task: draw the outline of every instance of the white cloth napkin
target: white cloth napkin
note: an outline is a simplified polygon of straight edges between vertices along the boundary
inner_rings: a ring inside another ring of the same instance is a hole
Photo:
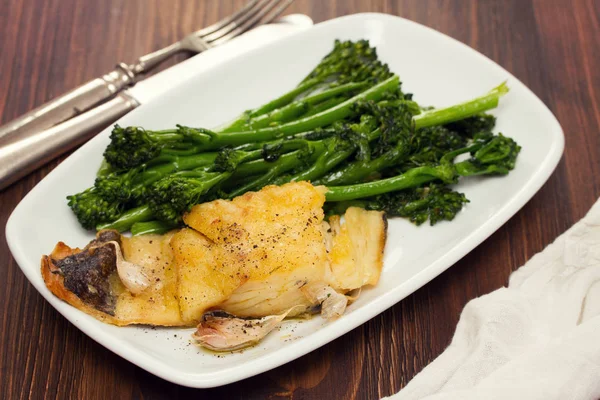
[[[511,275],[508,286],[471,301],[464,308],[451,343],[443,353],[420,373],[402,390],[387,399],[400,400],[492,399],[589,400],[600,399],[600,201],[598,201],[584,218]]]

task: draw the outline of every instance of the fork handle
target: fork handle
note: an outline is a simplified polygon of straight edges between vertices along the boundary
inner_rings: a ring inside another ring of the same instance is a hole
[[[0,143],[0,191],[4,188],[54,158],[88,139],[94,130],[105,126],[137,107],[140,103],[125,93],[120,93],[114,98],[107,102],[62,123],[45,130],[37,132],[30,132],[26,135],[10,138]]]
[[[54,99],[10,122],[0,128],[0,143],[16,134],[22,135],[28,132],[39,131],[50,128],[55,125],[67,120],[108,99],[135,82],[137,72],[134,67],[120,62],[114,70],[103,76],[90,81],[74,89],[59,97]]]
[[[0,144],[10,136],[30,133],[48,129],[77,115],[105,101],[121,91],[125,88],[133,85],[140,75],[147,72],[180,51],[188,49],[180,42],[175,42],[167,47],[140,57],[136,63],[131,65],[119,63],[114,70],[99,78],[94,79],[56,98],[0,127]],[[194,52],[200,52],[209,48],[206,43],[203,49],[195,49]]]

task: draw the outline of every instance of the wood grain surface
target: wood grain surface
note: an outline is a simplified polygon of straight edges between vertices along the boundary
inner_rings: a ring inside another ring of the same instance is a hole
[[[465,302],[506,285],[509,274],[584,215],[600,194],[600,2],[595,0],[405,0],[391,1],[297,0],[287,12],[305,13],[318,22],[352,13],[370,11],[394,14],[424,24],[470,45],[508,70],[533,90],[556,115],[566,133],[566,152],[552,177],[520,212],[475,250],[429,284],[379,316],[324,347],[286,365],[241,382],[210,390],[193,390],[161,380],[108,351],[81,333],[45,302],[24,277],[7,249],[4,226],[10,213],[25,194],[62,160],[58,159],[0,193],[0,399],[32,398],[135,399],[189,398],[200,399],[374,399],[396,392],[447,347]],[[221,18],[242,5],[244,1],[190,0],[1,0],[0,5],[0,116],[3,124],[32,108],[111,69],[116,61],[132,61],[140,55],[168,44],[189,32]]]

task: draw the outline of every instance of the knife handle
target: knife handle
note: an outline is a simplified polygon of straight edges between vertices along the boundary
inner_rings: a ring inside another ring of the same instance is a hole
[[[0,127],[0,143],[11,136],[20,135],[35,131],[39,131],[50,128],[75,116],[106,100],[134,83],[137,73],[133,67],[120,62],[113,71],[101,77],[90,81],[39,107]]]
[[[16,136],[0,141],[0,191],[12,183],[54,158],[90,138],[90,134],[95,130],[112,122],[140,105],[137,101],[125,93],[120,93],[114,98],[107,102],[51,128],[42,131],[32,132],[28,134]]]

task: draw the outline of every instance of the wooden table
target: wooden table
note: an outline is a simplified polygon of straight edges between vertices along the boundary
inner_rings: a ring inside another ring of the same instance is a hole
[[[551,178],[528,204],[492,236],[441,276],[381,315],[326,346],[291,363],[242,382],[210,390],[192,390],[161,380],[106,350],[80,332],[48,305],[26,280],[8,251],[3,228],[0,233],[0,274],[3,284],[0,293],[0,398],[68,398],[102,399],[155,398],[233,399],[291,398],[297,399],[375,399],[397,391],[447,347],[465,302],[505,285],[509,274],[583,216],[600,194],[600,2],[593,0],[492,0],[480,1],[446,0],[442,1],[410,0],[387,1],[297,0],[288,11],[308,14],[317,22],[352,13],[370,11],[395,14],[422,23],[464,42],[496,61],[525,83],[548,105],[562,124],[566,137],[565,154]],[[170,43],[185,34],[229,14],[244,1],[140,0],[7,0],[0,8],[0,109],[3,124],[39,104],[109,70],[116,61],[131,61],[136,57]],[[4,226],[10,213],[24,195],[60,162],[60,158],[0,193],[0,226]]]

